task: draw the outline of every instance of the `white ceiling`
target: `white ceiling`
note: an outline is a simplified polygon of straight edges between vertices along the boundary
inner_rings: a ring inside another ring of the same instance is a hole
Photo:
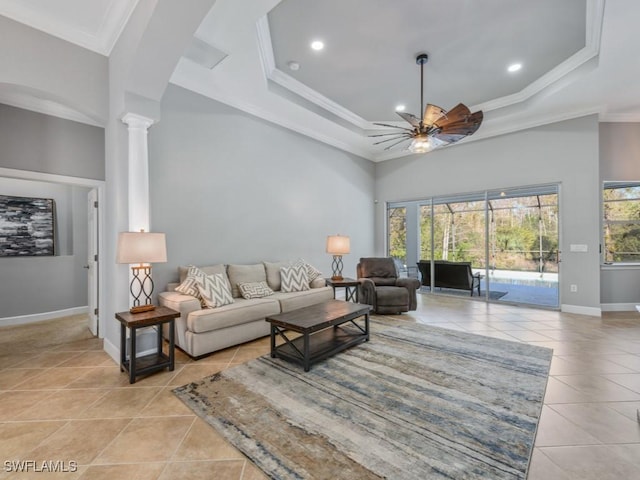
[[[425,101],[449,108],[460,102],[483,109],[486,118],[478,132],[461,143],[597,112],[604,121],[640,121],[640,65],[637,52],[640,2],[633,0],[526,0],[406,0],[393,2],[389,0],[218,0],[199,28],[195,36],[222,54],[215,63],[199,62],[195,55],[181,59],[170,81],[174,83],[349,152],[377,161],[407,154],[401,150],[383,151],[367,135],[379,129],[371,121],[403,123],[393,112],[396,103],[405,103],[408,111],[419,115],[419,68],[415,63],[415,55],[425,50],[431,57],[425,68]],[[0,0],[0,14],[107,55],[137,2],[129,0]],[[308,50],[310,39],[322,38],[327,46],[321,53]],[[521,61],[524,67],[516,76],[505,73],[507,63]],[[302,66],[296,73],[286,67],[292,59]]]
[[[0,0],[0,15],[10,18],[103,55],[109,55],[117,39],[139,0]]]

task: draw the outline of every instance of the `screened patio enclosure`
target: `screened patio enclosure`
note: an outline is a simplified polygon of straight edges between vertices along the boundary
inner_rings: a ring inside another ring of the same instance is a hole
[[[439,294],[460,295],[492,301],[535,305],[553,308],[559,307],[558,288],[558,230],[558,185],[544,185],[428,198],[411,202],[389,203],[387,210],[388,254],[405,266],[406,275],[422,278],[423,291]]]

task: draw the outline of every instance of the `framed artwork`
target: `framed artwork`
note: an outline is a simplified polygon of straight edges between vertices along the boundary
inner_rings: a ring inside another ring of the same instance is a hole
[[[53,199],[8,196],[0,195],[0,257],[53,256],[55,252],[54,247],[54,215],[55,203]]]

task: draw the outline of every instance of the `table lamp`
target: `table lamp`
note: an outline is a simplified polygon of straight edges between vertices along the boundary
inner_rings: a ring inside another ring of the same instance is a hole
[[[151,275],[151,263],[162,263],[167,261],[165,233],[141,232],[119,232],[116,255],[116,264],[140,264],[131,268],[133,276],[130,286],[130,292],[134,298],[133,305],[130,310],[131,313],[139,313],[154,310],[155,306],[151,302],[154,284]],[[144,296],[144,304],[141,304],[141,296]]]
[[[335,235],[327,236],[326,251],[327,253],[333,255],[332,268],[332,275],[331,280],[336,281],[343,281],[342,270],[343,266],[342,255],[350,253],[350,238],[347,236]]]

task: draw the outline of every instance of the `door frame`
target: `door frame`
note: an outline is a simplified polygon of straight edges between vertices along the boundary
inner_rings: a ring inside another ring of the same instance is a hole
[[[90,179],[38,172],[20,170],[0,167],[0,177],[38,181],[91,188],[97,190],[98,205],[104,205],[105,198],[106,182],[102,180]],[[105,312],[105,297],[101,291],[103,285],[105,285],[104,276],[104,269],[98,269],[97,282],[98,280],[98,312],[97,329],[99,338],[103,338],[106,330],[106,320],[104,315],[100,315],[100,312]],[[104,215],[98,214],[97,228],[98,230],[97,239],[98,252],[104,251]]]
[[[88,296],[87,300],[89,323],[89,328],[93,335],[99,336],[99,300],[100,296],[99,291],[100,253],[98,240],[99,236],[100,203],[98,197],[98,190],[94,188],[87,193],[88,223],[88,231],[87,270]]]

